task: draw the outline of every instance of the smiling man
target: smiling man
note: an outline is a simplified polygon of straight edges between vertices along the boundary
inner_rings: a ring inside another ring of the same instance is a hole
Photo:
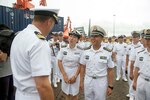
[[[112,93],[113,87],[113,69],[114,65],[111,58],[111,51],[104,46],[101,46],[101,43],[106,33],[105,34],[105,30],[98,26],[94,26],[90,29],[92,30],[91,35],[91,41],[92,45],[91,49],[85,51],[82,56],[80,61],[81,65],[81,74],[80,72],[81,78],[80,83],[80,87],[82,90],[84,86],[84,88],[85,100],[106,100],[106,95],[110,95]]]

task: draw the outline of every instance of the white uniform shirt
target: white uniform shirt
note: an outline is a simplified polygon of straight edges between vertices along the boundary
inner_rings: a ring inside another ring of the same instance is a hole
[[[135,45],[133,44],[131,48],[129,60],[134,61],[135,61],[136,57],[138,53],[139,52],[145,49],[141,43],[139,42]]]
[[[112,42],[114,48],[114,46],[119,42]]]
[[[67,47],[68,43],[67,45],[64,41],[58,43],[60,44],[60,49],[66,47]]]
[[[146,48],[145,50],[141,52],[138,54],[136,59],[135,62],[134,66],[139,68],[139,73],[145,76],[146,77],[150,78],[150,52],[146,51],[148,50]]]
[[[101,41],[101,46],[106,47],[108,46],[108,43],[102,42]]]
[[[80,41],[77,43],[77,47],[78,47],[83,50],[85,49],[85,42],[84,41]]]
[[[102,45],[98,51],[97,49],[97,51],[92,48],[94,47],[91,47],[91,49],[84,51],[84,52],[81,58],[80,63],[86,66],[86,70],[85,74],[92,77],[100,77],[107,76],[107,69],[109,68],[113,68],[114,66],[111,58],[110,51],[109,53],[106,49],[105,51],[103,46]]]
[[[66,48],[62,48],[59,53],[57,58],[59,59],[57,60],[62,60],[62,63],[65,68],[73,68],[78,67],[80,59],[81,53],[82,55],[82,50],[81,50],[76,47],[72,49],[70,49],[69,44]]]
[[[76,47],[71,49],[69,46],[69,45],[66,47],[61,49],[58,55],[58,60],[62,60],[62,64],[65,71],[69,79],[75,75],[79,67],[79,63],[82,52],[82,50],[81,50]],[[71,84],[68,84],[63,81],[65,80],[62,80],[62,85],[61,87],[63,92],[68,95],[69,94],[73,95],[73,96],[78,94],[79,92],[79,87],[80,79],[79,74],[78,76],[75,83]]]
[[[90,41],[86,41],[84,42],[85,44],[85,48],[87,48],[91,46],[91,42]]]
[[[29,25],[22,31],[16,36],[12,44],[11,51],[11,56],[10,54],[12,70],[14,79],[14,84],[20,92],[21,91],[28,93],[37,93],[36,85],[34,80],[33,77],[40,76],[46,76],[50,75],[51,70],[50,67],[50,50],[48,42],[45,40],[39,39],[34,32],[36,31],[39,32],[41,31],[33,25],[31,23],[30,25]]]
[[[133,43],[131,43],[127,45],[127,49],[126,54],[130,56],[131,52],[131,49],[133,45]]]
[[[119,44],[121,43],[118,43],[114,45],[113,52],[116,52],[117,53],[116,58],[119,59],[123,59],[123,61],[126,57],[127,49],[127,44],[125,43]]]
[[[109,43],[109,41],[107,44],[107,48],[111,50],[113,50],[113,46],[114,47],[113,43]]]

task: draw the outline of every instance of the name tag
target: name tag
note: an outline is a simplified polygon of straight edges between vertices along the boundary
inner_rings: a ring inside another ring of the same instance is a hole
[[[143,57],[141,57],[140,56],[139,61],[143,61]]]
[[[86,60],[89,60],[89,56],[87,54],[85,57]]]
[[[78,52],[73,53],[76,55],[77,55],[81,54]]]
[[[108,58],[105,56],[100,56],[100,59],[102,59],[106,60]]]

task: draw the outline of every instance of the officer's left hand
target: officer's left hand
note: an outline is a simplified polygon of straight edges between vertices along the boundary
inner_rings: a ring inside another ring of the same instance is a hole
[[[74,76],[70,78],[69,83],[72,84],[76,82],[76,77]]]
[[[107,90],[107,96],[111,95],[112,91],[113,90],[108,87]]]

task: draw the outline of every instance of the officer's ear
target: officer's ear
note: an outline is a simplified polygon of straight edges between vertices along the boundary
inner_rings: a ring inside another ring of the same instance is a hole
[[[48,20],[48,25],[50,26],[54,26],[55,22],[55,19],[52,17],[51,16]]]

